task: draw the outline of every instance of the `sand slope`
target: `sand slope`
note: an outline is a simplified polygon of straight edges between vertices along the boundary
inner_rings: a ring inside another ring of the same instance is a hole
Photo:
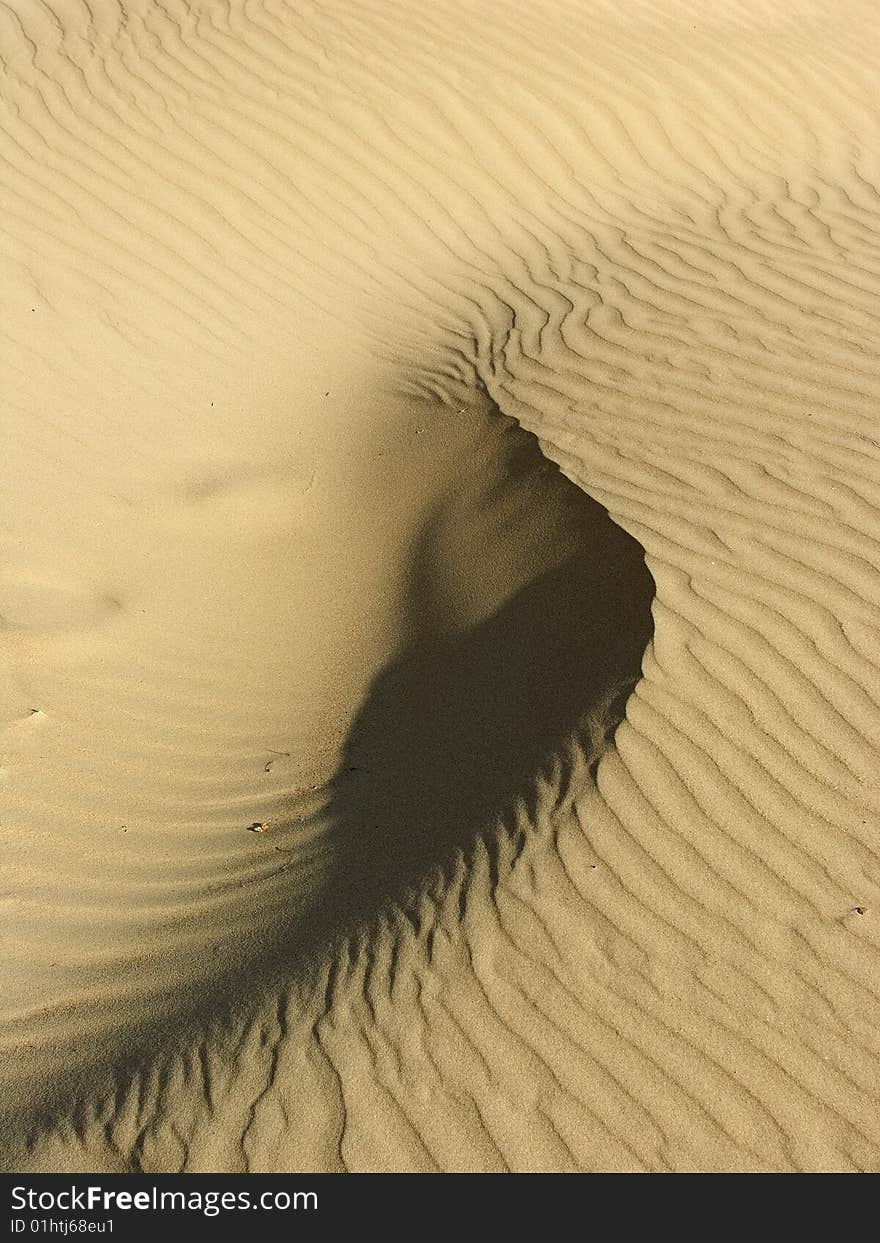
[[[880,186],[876,23],[868,3],[588,3],[341,3],[7,0],[0,9],[3,504],[1,536],[3,965],[0,1032],[6,1166],[86,1169],[849,1170],[878,1168],[878,767]]]

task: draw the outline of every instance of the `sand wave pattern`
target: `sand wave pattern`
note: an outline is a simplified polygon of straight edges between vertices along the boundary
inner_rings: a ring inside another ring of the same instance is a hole
[[[4,453],[0,568],[4,980],[0,1000],[3,1161],[10,1168],[162,1170],[867,1170],[879,1167],[878,1050],[880,488],[878,484],[880,189],[876,22],[868,3],[651,2],[312,0],[1,0],[0,10],[0,232]]]

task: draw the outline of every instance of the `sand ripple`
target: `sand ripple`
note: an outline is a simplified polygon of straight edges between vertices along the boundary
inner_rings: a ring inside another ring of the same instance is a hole
[[[0,612],[4,619],[2,733],[5,969],[0,1034],[12,1166],[160,1169],[877,1169],[880,511],[877,460],[880,185],[874,9],[866,3],[624,3],[342,3],[6,0],[0,8],[0,240],[5,467]]]

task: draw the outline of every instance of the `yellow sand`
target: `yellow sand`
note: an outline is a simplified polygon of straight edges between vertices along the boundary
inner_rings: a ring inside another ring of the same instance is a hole
[[[0,218],[2,474],[0,521],[1,1130],[5,1168],[115,1170],[876,1170],[880,1164],[878,962],[880,754],[880,137],[875,6],[866,0],[718,3],[682,0],[327,0],[7,1],[0,10]]]

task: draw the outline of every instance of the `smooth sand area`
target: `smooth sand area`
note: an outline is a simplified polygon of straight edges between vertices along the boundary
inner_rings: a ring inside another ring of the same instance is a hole
[[[131,0],[9,0],[0,10],[0,412],[0,835],[0,1127],[3,1168],[105,1170],[876,1170],[880,1164],[878,955],[880,895],[880,448],[880,120],[875,9],[860,0],[771,3],[404,0]]]

